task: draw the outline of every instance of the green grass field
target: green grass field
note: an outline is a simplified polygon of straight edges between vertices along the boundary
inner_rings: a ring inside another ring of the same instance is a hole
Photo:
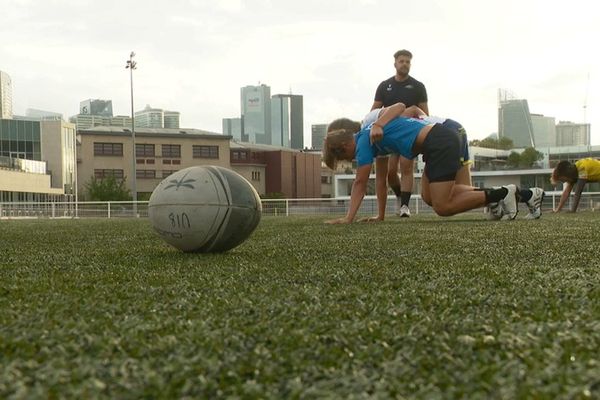
[[[407,220],[392,219],[377,225],[323,226],[323,218],[264,218],[250,239],[228,253],[214,255],[184,254],[168,246],[152,231],[148,220],[0,220],[0,398],[294,398],[336,398],[511,399],[600,398],[600,213],[546,214],[538,221],[486,222],[480,213],[444,219],[432,216],[415,216]]]

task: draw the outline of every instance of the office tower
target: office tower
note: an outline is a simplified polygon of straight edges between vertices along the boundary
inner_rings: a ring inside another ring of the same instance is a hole
[[[271,144],[271,110],[270,87],[266,85],[262,84],[259,86],[248,86],[241,88],[241,101],[242,133],[247,142],[258,144]]]
[[[162,109],[158,109],[150,107],[150,105],[146,105],[146,107],[141,111],[135,111],[135,127],[158,128],[164,128],[164,112]]]
[[[180,127],[180,113],[176,111],[169,111],[165,110],[163,114],[164,126],[164,128],[168,128],[177,129]]]
[[[556,146],[567,146],[590,145],[590,140],[591,128],[590,124],[576,123],[568,121],[560,121],[556,126]]]
[[[10,76],[6,73],[0,70],[0,119],[12,119],[13,115],[12,106],[12,85]]]
[[[230,135],[234,139],[238,141],[246,141],[248,140],[243,140],[242,135],[242,127],[241,118],[222,118],[222,131],[224,135]]]
[[[290,147],[294,149],[303,149],[304,145],[303,136],[303,98],[301,95],[285,94],[275,94],[271,99],[271,144],[285,147]]]
[[[322,150],[323,142],[325,138],[328,124],[313,124],[311,127],[312,135],[311,140],[312,138],[312,150]]]
[[[556,146],[556,125],[554,117],[548,117],[538,114],[531,114],[531,118],[534,136],[535,144],[536,148],[551,147]]]
[[[535,147],[535,142],[531,117],[527,100],[514,98],[508,91],[499,90],[498,125],[498,132],[499,138],[507,137],[512,140],[515,148],[520,148]]]
[[[89,99],[80,102],[80,114],[85,115],[93,115],[109,117],[113,116],[112,104],[112,100]]]
[[[25,117],[36,120],[62,120],[64,116],[60,113],[52,112],[43,110],[28,108],[26,110]]]

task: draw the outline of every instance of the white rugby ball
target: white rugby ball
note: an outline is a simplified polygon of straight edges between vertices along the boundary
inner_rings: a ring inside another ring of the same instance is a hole
[[[178,171],[164,179],[154,190],[149,200],[148,213],[153,228],[167,243],[185,252],[222,252],[232,249],[246,240],[258,225],[262,214],[261,202],[258,194],[254,188],[244,177],[229,169],[217,166],[195,166]]]

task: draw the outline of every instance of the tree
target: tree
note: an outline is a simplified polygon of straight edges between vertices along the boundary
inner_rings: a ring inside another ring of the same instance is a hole
[[[88,200],[93,201],[125,201],[132,200],[132,196],[130,195],[129,190],[125,188],[125,179],[121,180],[117,180],[113,175],[102,179],[98,179],[95,177],[91,177],[90,181],[84,185],[87,193]]]
[[[512,152],[511,152],[507,158],[507,165],[512,168],[518,168],[520,164],[521,159],[520,154],[514,151]]]
[[[529,168],[533,167],[536,162],[543,159],[544,155],[540,152],[535,150],[532,146],[524,150],[521,154],[521,166],[524,167]]]
[[[471,146],[475,146],[495,149],[508,150],[513,148],[513,142],[510,138],[506,137],[501,137],[503,138],[497,139],[492,137],[488,137],[481,140],[476,139],[469,142]]]
[[[512,149],[514,146],[513,140],[507,137],[502,137],[498,139],[498,145],[500,149],[507,150]]]
[[[520,154],[516,152],[511,152],[507,159],[507,166],[514,168],[529,168],[533,167],[535,163],[543,158],[543,153],[537,151],[532,147],[527,148]]]

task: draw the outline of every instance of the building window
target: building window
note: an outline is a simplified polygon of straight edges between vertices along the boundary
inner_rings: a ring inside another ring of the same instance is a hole
[[[140,169],[136,170],[136,177],[139,179],[152,179],[156,178],[156,171],[154,170],[138,170]]]
[[[97,179],[104,179],[112,176],[116,179],[123,179],[124,177],[124,173],[122,169],[95,169],[94,172],[94,177]]]
[[[204,158],[219,159],[219,146],[197,145],[193,145],[193,158]]]
[[[94,156],[123,156],[123,143],[104,143],[94,142]]]
[[[136,164],[145,164],[145,160],[143,159],[136,159]]]
[[[174,170],[163,170],[162,173],[162,178],[165,178],[178,171]]]
[[[154,144],[136,144],[136,157],[154,157],[155,155],[155,148]]]
[[[146,164],[155,164],[155,160],[153,159],[146,159]]]
[[[252,180],[255,181],[260,181],[260,171],[252,171]]]
[[[172,164],[171,160],[169,159],[163,159],[162,162],[163,164],[168,165]]]
[[[181,146],[179,145],[175,145],[163,144],[162,147],[162,157],[167,158],[180,158],[181,156]]]
[[[246,151],[242,151],[236,150],[232,152],[233,161],[234,160],[246,160],[248,157],[248,155]]]

